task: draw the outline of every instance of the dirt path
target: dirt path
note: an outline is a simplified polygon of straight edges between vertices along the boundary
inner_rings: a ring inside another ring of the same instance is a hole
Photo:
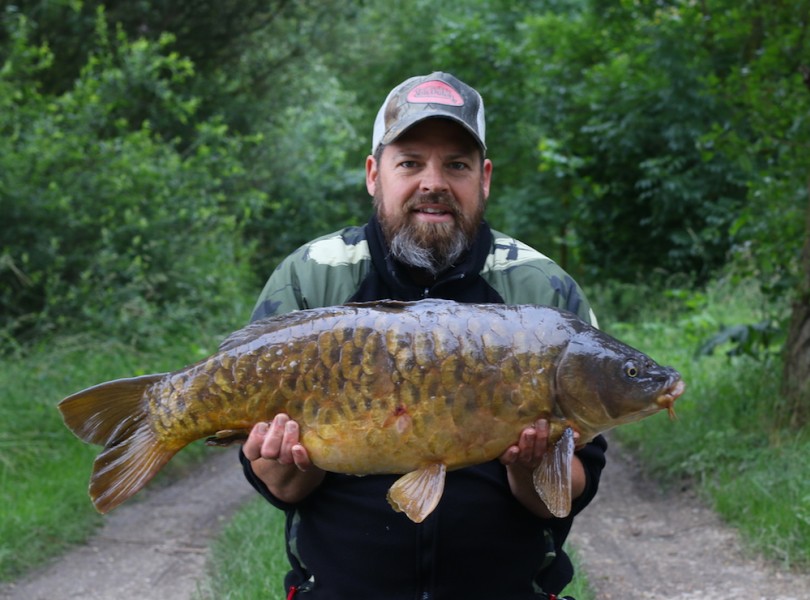
[[[223,522],[248,498],[254,494],[242,475],[234,449],[217,451],[192,475],[152,492],[148,487],[138,494],[144,496],[140,501],[126,504],[110,513],[102,530],[85,546],[79,547],[45,569],[11,586],[0,587],[0,599],[16,600],[188,600],[196,589],[197,582],[203,572],[209,540],[218,532]]]
[[[608,452],[609,459],[598,494],[592,505],[577,518],[571,538],[599,600],[810,600],[810,574],[789,573],[745,554],[735,531],[726,526],[689,492],[664,493],[659,486],[643,475],[639,465],[613,442]]]
[[[810,576],[780,572],[762,561],[745,556],[734,533],[688,493],[666,495],[642,475],[637,465],[612,444],[602,486],[594,505],[578,518],[571,538],[600,600],[810,600]],[[203,572],[208,543],[226,518],[253,493],[242,476],[232,451],[218,453],[193,475],[112,512],[103,530],[86,546],[77,549],[49,567],[12,586],[0,587],[0,598],[11,600],[141,600],[189,600]]]

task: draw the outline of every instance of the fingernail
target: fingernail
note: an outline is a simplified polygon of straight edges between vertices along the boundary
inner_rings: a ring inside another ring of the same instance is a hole
[[[268,424],[265,422],[259,422],[256,426],[256,430],[258,434],[262,435],[266,434],[269,428]]]

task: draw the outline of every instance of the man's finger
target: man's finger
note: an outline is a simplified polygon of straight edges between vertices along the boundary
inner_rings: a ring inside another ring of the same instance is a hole
[[[291,452],[295,465],[302,471],[307,471],[313,466],[306,450],[302,444],[296,444],[291,447]]]
[[[297,422],[288,419],[284,424],[281,442],[278,457],[278,461],[282,464],[294,464],[294,459],[291,448],[299,442],[299,431]]]
[[[242,449],[245,456],[249,461],[257,460],[261,455],[261,449],[264,439],[269,427],[266,422],[259,422],[252,428],[247,439],[244,443]]]
[[[284,414],[279,414],[273,420],[270,425],[261,448],[261,457],[270,460],[278,459],[280,454],[284,435],[285,426],[290,417]]]

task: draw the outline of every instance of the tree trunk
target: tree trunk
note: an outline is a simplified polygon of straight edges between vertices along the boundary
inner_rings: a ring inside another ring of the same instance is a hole
[[[801,280],[798,295],[794,303],[788,336],[784,351],[784,366],[782,386],[782,392],[787,401],[785,419],[792,427],[800,427],[810,422],[810,201],[808,205],[806,231],[801,263]],[[808,197],[810,200],[810,180],[808,180]]]

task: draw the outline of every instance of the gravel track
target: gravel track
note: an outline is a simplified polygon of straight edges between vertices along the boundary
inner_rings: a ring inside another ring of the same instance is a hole
[[[645,475],[637,462],[613,442],[608,452],[608,465],[603,474],[599,492],[592,505],[577,518],[570,540],[577,551],[599,600],[810,600],[810,574],[785,571],[745,551],[736,531],[725,524],[690,491],[663,491],[660,485]]]

